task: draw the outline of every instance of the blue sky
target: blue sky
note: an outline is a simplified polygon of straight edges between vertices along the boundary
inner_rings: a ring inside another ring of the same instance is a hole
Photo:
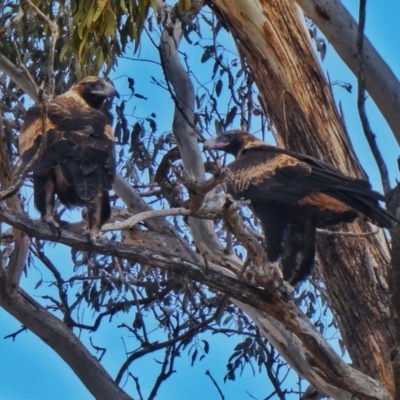
[[[14,343],[11,339],[4,340],[3,337],[18,330],[22,325],[0,308],[0,400],[37,400],[45,398],[55,400],[73,399],[84,400],[92,398],[83,385],[55,353],[30,332],[19,334]],[[176,365],[177,373],[161,387],[158,398],[163,400],[195,398],[200,400],[219,398],[205,371],[209,370],[220,385],[227,399],[246,399],[246,389],[255,397],[260,399],[269,394],[266,377],[262,374],[254,377],[249,369],[245,370],[244,376],[233,382],[222,383],[226,372],[225,365],[235,345],[235,341],[221,337],[212,337],[210,354],[193,368],[190,367],[190,361],[183,352]],[[375,188],[380,189],[379,178],[375,164],[363,135],[356,109],[356,82],[352,74],[336,55],[334,49],[328,45],[327,54],[322,66],[324,72],[328,71],[331,81],[339,80],[352,83],[354,92],[350,94],[338,86],[333,88],[336,99],[341,101],[348,130],[357,153]],[[393,0],[380,1],[370,0],[368,3],[366,33],[371,41],[398,77],[400,77],[400,34],[399,30],[400,2]],[[139,117],[147,117],[152,110],[157,109],[158,134],[170,130],[173,106],[166,92],[150,83],[150,76],[160,77],[158,66],[149,62],[120,62],[114,76],[130,75],[134,76],[136,92],[147,95],[149,102],[136,100],[134,114]],[[387,161],[392,183],[399,175],[397,168],[398,146],[389,128],[377,110],[370,98],[366,104],[372,128],[377,136],[378,144]],[[114,321],[99,334],[93,336],[96,345],[109,348],[103,361],[110,374],[114,377],[124,359],[121,334],[115,327],[127,316],[122,316]],[[23,278],[21,285],[27,292],[39,295],[52,290],[46,282],[35,292],[34,285],[43,277],[45,281],[51,281],[45,270],[37,262],[37,268],[29,268],[27,277]],[[141,362],[136,363],[132,368],[132,372],[147,370],[150,378],[141,382],[144,392],[148,393],[152,384],[150,377],[154,372],[153,358],[159,359],[162,355],[156,354]],[[69,259],[69,249],[61,245],[54,249],[48,245],[55,259]],[[358,2],[353,0],[342,1],[357,18],[358,12]],[[142,46],[142,58],[156,58],[154,48]],[[125,88],[126,77],[114,80],[120,92],[128,94]],[[71,266],[67,261],[60,269],[64,277],[72,275]],[[87,342],[89,334],[85,334],[83,339]],[[191,393],[188,397],[188,387]]]

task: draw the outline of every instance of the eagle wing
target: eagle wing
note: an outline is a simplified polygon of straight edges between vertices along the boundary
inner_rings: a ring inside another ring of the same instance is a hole
[[[324,191],[342,186],[356,190],[362,190],[370,187],[368,182],[347,177],[338,170],[322,162],[311,157],[302,156],[271,146],[261,146],[246,150],[235,161],[228,165],[228,175],[231,191],[236,195],[245,197],[252,200],[267,201],[294,202],[302,199],[310,193]]]
[[[258,202],[279,202],[303,206],[308,205],[316,207],[322,211],[328,210],[337,213],[345,213],[352,209],[359,211],[380,226],[391,227],[395,218],[385,210],[380,207],[378,202],[385,199],[381,194],[372,190],[369,182],[360,179],[348,177],[332,166],[312,157],[302,155],[272,146],[265,145],[251,148],[245,151],[227,167],[228,183],[228,191],[236,198],[243,198]]]
[[[83,200],[91,200],[103,190],[111,189],[116,167],[115,161],[113,133],[111,127],[107,122],[106,117],[102,112],[89,107],[78,96],[61,96],[47,105],[46,127],[47,131],[47,143],[45,151],[40,159],[32,169],[35,174],[44,175],[60,164],[63,177],[67,185],[74,187],[79,197]],[[38,150],[43,136],[43,122],[40,107],[34,106],[28,110],[20,135],[20,152],[23,163],[27,164]]]

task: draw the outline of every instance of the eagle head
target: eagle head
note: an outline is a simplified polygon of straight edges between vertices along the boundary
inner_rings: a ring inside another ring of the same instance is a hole
[[[90,76],[85,78],[75,85],[72,91],[77,92],[86,102],[89,106],[96,109],[100,108],[104,100],[109,97],[111,98],[115,96],[119,97],[117,92],[112,83],[105,79],[93,76]]]
[[[241,154],[243,150],[261,145],[265,145],[265,143],[258,139],[254,136],[242,130],[232,130],[220,134],[205,141],[203,145],[203,150],[221,150],[234,156],[237,157]]]

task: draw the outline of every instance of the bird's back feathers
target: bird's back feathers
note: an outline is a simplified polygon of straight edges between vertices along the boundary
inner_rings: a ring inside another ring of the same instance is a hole
[[[42,157],[33,167],[33,172],[39,175],[44,175],[60,164],[66,184],[76,191],[77,196],[83,201],[92,199],[102,191],[111,189],[112,182],[115,175],[115,165],[114,146],[112,130],[108,124],[105,116],[102,112],[88,106],[84,100],[74,91],[70,91],[49,103],[46,108],[47,147]],[[26,165],[38,150],[43,136],[43,123],[41,110],[39,106],[34,106],[28,110],[20,135],[20,152],[23,161]],[[71,205],[75,205],[72,201]]]

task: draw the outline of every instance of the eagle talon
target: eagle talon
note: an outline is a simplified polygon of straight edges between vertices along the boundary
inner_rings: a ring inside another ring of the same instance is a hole
[[[59,223],[55,221],[54,217],[51,215],[47,215],[43,217],[42,216],[41,220],[48,223],[51,226],[56,228],[60,228],[60,227]]]
[[[56,222],[53,216],[44,216],[41,220],[47,223],[52,231],[56,232],[57,233],[57,237],[56,241],[60,241],[59,240],[61,237],[61,228],[58,222]]]
[[[92,244],[101,239],[107,239],[106,235],[102,234],[98,231],[88,231],[87,233],[89,237],[89,242]]]

